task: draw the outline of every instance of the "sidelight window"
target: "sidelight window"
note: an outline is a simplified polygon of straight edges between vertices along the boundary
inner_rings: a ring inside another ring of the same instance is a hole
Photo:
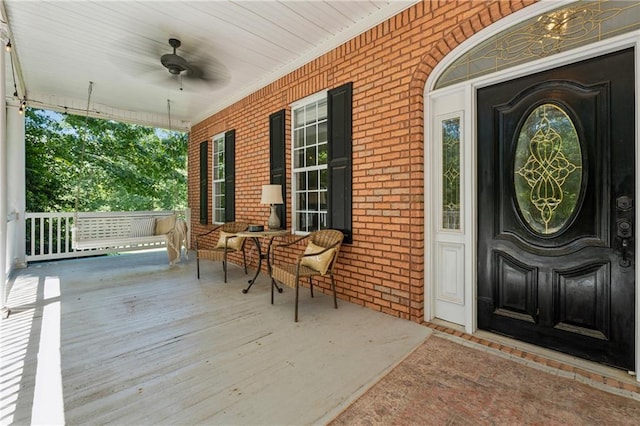
[[[460,229],[460,204],[461,191],[460,180],[461,176],[460,169],[460,117],[446,119],[441,121],[442,131],[441,138],[442,136],[442,228],[456,230]]]

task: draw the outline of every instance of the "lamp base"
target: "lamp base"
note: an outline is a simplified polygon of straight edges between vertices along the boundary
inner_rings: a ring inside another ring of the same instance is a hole
[[[270,216],[268,220],[268,225],[269,229],[273,230],[277,230],[280,229],[280,220],[276,212],[276,207],[275,205],[271,205],[271,211]]]

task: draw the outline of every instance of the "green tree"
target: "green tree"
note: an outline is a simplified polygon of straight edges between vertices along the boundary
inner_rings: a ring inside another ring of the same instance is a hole
[[[187,178],[186,174],[187,134],[182,132],[173,132],[137,125],[72,115],[64,115],[42,110],[28,109],[26,119],[27,207],[28,211],[74,211],[77,197],[79,211],[101,211],[166,210],[186,208]]]
[[[25,151],[26,159],[25,169],[26,189],[26,205],[28,211],[69,211],[73,203],[71,196],[75,172],[72,152],[73,138],[69,133],[64,131],[62,124],[41,111],[27,108],[26,113]]]

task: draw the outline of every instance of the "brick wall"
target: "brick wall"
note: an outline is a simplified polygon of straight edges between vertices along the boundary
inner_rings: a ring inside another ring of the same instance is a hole
[[[269,208],[259,204],[261,185],[269,182],[269,114],[287,107],[287,156],[290,160],[290,103],[320,91],[353,81],[353,244],[344,246],[336,269],[338,297],[392,315],[420,322],[424,313],[424,178],[423,91],[431,70],[453,49],[466,39],[497,20],[535,2],[535,0],[499,1],[426,1],[410,8],[192,127],[189,144],[189,205],[192,209],[192,232],[196,234],[205,230],[199,223],[199,143],[227,130],[236,129],[236,220],[252,223],[266,223]],[[292,218],[290,200],[286,200],[288,228]],[[290,161],[287,165],[287,176],[291,174]],[[288,180],[287,194],[291,194]]]

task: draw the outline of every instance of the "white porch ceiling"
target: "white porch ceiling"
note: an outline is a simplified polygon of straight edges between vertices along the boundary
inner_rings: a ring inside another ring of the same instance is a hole
[[[64,111],[85,115],[89,83],[94,82],[91,98],[91,115],[163,127],[168,125],[167,99],[171,104],[171,122],[173,129],[186,128],[227,106],[403,10],[420,0],[362,0],[340,1],[318,0],[296,1],[285,0],[249,1],[47,1],[3,0],[3,19],[8,23],[7,32],[13,46],[13,55],[19,97],[27,99],[30,106]],[[205,73],[221,76],[213,85],[184,78],[182,84],[160,64],[160,55],[173,51],[167,43],[170,36],[183,41],[177,53],[189,61],[204,64]],[[7,55],[7,98],[14,93],[11,65]]]

